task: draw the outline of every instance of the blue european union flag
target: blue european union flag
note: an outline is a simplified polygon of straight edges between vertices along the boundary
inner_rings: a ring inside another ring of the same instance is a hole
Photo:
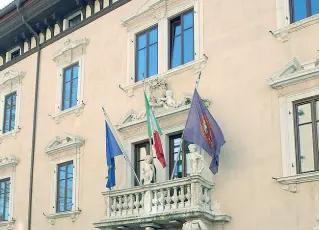
[[[108,168],[108,178],[107,182],[106,187],[110,189],[116,185],[115,176],[115,162],[114,157],[123,154],[121,149],[120,149],[119,145],[110,128],[110,127],[106,121],[105,120],[106,134],[106,156]]]
[[[189,113],[184,131],[184,139],[197,145],[202,148],[212,157],[212,161],[210,165],[210,169],[215,175],[218,171],[219,163],[219,158],[220,150],[222,146],[225,142],[224,137],[222,131],[204,104],[196,89],[195,89]]]

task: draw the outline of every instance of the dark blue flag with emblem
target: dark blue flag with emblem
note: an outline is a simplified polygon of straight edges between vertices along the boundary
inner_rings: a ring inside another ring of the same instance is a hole
[[[206,107],[198,93],[196,89],[195,89],[191,105],[184,132],[184,139],[197,145],[202,148],[212,157],[212,161],[210,165],[210,169],[215,175],[218,171],[220,150],[222,146],[225,142],[224,137],[222,131]]]
[[[121,148],[120,148],[118,143],[116,140],[115,136],[114,136],[108,123],[105,120],[106,134],[106,155],[108,170],[108,178],[107,182],[106,187],[110,189],[116,185],[115,176],[115,156],[121,155],[123,154]]]

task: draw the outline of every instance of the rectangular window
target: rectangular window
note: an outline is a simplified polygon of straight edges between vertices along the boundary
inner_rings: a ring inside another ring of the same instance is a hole
[[[135,145],[135,158],[134,156],[135,164],[135,171],[142,184],[145,183],[141,180],[143,173],[143,169],[145,160],[147,155],[150,155],[150,147],[149,142],[145,142],[140,144]],[[153,153],[153,161],[155,164],[155,174],[152,182],[154,183],[156,180],[156,161],[155,153]],[[135,179],[135,185],[137,185],[137,181]]]
[[[0,221],[8,221],[9,213],[10,192],[10,178],[7,178],[0,181]]]
[[[81,22],[81,14],[79,14],[74,17],[70,19],[69,20],[69,27],[71,27],[75,25],[80,22]]]
[[[78,63],[64,69],[63,78],[63,87],[62,106],[62,110],[68,109],[72,107],[77,105],[78,89],[78,75],[79,67]]]
[[[3,133],[5,133],[11,131],[15,129],[15,125],[16,107],[16,99],[17,93],[15,92],[5,96],[4,110],[4,114],[3,129]]]
[[[173,169],[176,162],[176,166],[174,172],[174,178],[180,178],[185,177],[190,175],[190,167],[189,152],[188,147],[190,143],[186,141],[182,142],[182,147],[180,153],[179,153],[181,142],[181,134],[179,134],[170,137],[170,150],[169,155],[170,153],[170,175],[172,175]]]
[[[182,65],[194,60],[194,14],[193,10],[192,10],[172,19],[170,22],[170,59],[169,57],[170,62],[169,64],[170,68],[174,68],[178,66]]]
[[[291,23],[292,23],[303,19],[319,13],[319,1],[317,0],[290,0],[290,5]]]
[[[72,210],[73,202],[73,161],[68,161],[70,162],[63,163],[58,165],[57,184],[57,205],[56,212],[63,212],[70,211]]]
[[[157,26],[141,33],[137,35],[136,58],[136,82],[152,76],[157,74],[158,72],[158,30]]]
[[[294,112],[296,152],[297,172],[298,174],[308,172],[315,171],[319,170],[318,153],[319,153],[318,144],[319,122],[319,97],[314,97],[305,99],[298,101],[294,103]]]
[[[20,56],[20,48],[16,50],[11,53],[11,56],[10,60],[12,60],[19,56]]]

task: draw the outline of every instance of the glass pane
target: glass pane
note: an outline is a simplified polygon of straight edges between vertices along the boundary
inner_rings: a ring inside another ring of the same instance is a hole
[[[174,37],[180,35],[181,35],[181,25],[180,21],[178,21],[173,23],[172,22],[173,30],[173,35]]]
[[[6,220],[5,219],[4,211],[5,203],[5,182],[1,182],[0,185],[0,221]]]
[[[155,28],[149,32],[149,43],[150,45],[156,43],[157,43],[158,39],[158,30],[159,29]]]
[[[306,1],[308,0],[293,0],[293,9],[294,21],[298,21],[307,17],[307,8]],[[318,0],[314,0],[316,1]]]
[[[145,33],[140,35],[139,35],[137,39],[138,41],[138,50],[142,49],[146,47],[146,43],[147,33]]]
[[[80,22],[81,20],[81,14],[78,15],[73,18],[69,20],[69,27],[73,26]]]
[[[311,15],[318,14],[319,12],[319,1],[317,0],[311,0]]]
[[[306,123],[311,122],[311,104],[309,103],[307,104],[305,104],[297,106],[297,110],[298,124],[302,124]]]
[[[194,60],[194,43],[193,28],[192,28],[185,31],[184,32],[184,45],[183,43],[184,49],[184,64]]]
[[[77,78],[73,80],[72,84],[72,88],[71,103],[71,107],[74,106],[78,105],[77,104],[77,100],[78,84],[78,80]]]
[[[140,81],[144,79],[144,76],[146,79],[146,48],[143,49],[138,51],[138,58],[137,75],[137,81]]]
[[[172,45],[171,68],[177,67],[177,66],[181,65],[181,36],[177,36],[179,37],[175,37]]]
[[[69,82],[65,84],[64,87],[64,91],[63,106],[63,110],[66,109],[68,109],[70,106],[70,91],[71,83]]]
[[[189,28],[193,27],[193,19],[194,21],[193,16],[193,12],[190,12],[186,14],[183,16],[184,29],[183,27],[184,30]]]
[[[146,147],[141,147],[139,150],[139,158],[138,158],[141,162],[141,160],[145,160],[147,154],[147,150]]]
[[[65,83],[70,81],[71,79],[71,68],[70,68],[66,70],[65,69],[64,80]]]
[[[6,191],[5,198],[5,211],[4,216],[5,220],[8,220],[9,214],[9,209],[10,193],[10,180],[9,180],[5,182],[6,186],[5,193]]]
[[[76,66],[74,66],[72,70],[73,72],[73,77],[72,75],[73,79],[79,78],[78,77],[78,72],[79,68],[76,64]]]
[[[72,203],[73,187],[73,164],[69,164],[68,167],[67,184],[67,210],[72,210]]]
[[[149,47],[149,76],[152,76],[157,74],[158,72],[158,47],[157,42]]]
[[[312,125],[313,124],[307,124],[305,125],[299,126],[299,150],[300,158],[301,172],[313,171],[314,169],[314,163],[313,144]]]
[[[190,157],[189,155],[190,151],[189,151],[188,147],[191,143],[187,141],[185,141],[186,143],[185,142],[186,147],[185,152],[186,150],[186,170],[185,168],[186,172],[186,176],[189,176],[191,172],[190,160],[189,157]]]

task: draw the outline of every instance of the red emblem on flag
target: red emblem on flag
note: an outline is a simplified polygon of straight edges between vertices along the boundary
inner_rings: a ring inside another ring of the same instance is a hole
[[[214,136],[212,127],[210,123],[205,115],[202,115],[201,122],[201,130],[202,134],[211,148],[214,148],[213,138]]]

